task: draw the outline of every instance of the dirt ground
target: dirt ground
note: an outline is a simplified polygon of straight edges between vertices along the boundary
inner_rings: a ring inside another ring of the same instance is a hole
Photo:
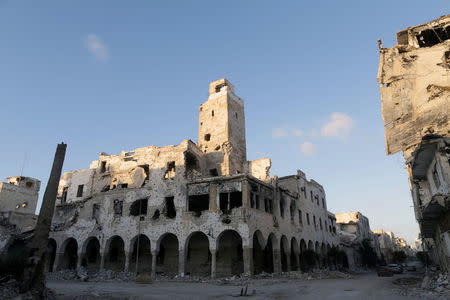
[[[407,278],[419,276],[415,274],[407,273],[390,277],[379,277],[374,273],[355,275],[353,279],[341,278],[337,279],[303,280],[288,279],[252,280],[247,290],[248,296],[244,297],[239,296],[243,287],[239,285],[221,285],[210,283],[157,281],[150,284],[139,284],[132,282],[100,282],[60,281],[49,281],[47,286],[55,292],[57,299],[233,299],[238,298],[261,299],[423,299],[424,297],[405,296],[405,292],[409,287],[404,285],[394,284],[394,280],[401,278]],[[414,280],[400,280],[400,282],[414,282]]]

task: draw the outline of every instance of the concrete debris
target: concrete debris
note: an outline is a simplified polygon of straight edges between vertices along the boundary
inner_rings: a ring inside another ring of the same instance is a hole
[[[0,299],[5,300],[9,299],[20,300],[32,300],[37,299],[37,292],[32,292],[20,293],[20,286],[19,282],[14,279],[12,279],[5,282],[0,283]],[[53,291],[47,288],[46,288],[42,295],[42,299],[52,300],[57,298],[56,297]],[[1,277],[0,280],[1,282]]]
[[[433,274],[425,275],[423,279],[419,277],[415,277],[401,278],[394,280],[394,283],[400,286],[399,293],[403,296],[407,296],[411,298],[436,299],[450,299],[450,289],[449,278],[448,273],[437,273]]]

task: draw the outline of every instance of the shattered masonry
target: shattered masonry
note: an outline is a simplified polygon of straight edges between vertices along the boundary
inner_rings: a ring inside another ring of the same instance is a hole
[[[420,225],[423,248],[435,262],[440,264],[442,269],[450,271],[450,194],[449,190],[450,180],[450,128],[449,124],[450,102],[450,14],[424,24],[408,28],[397,33],[397,45],[391,48],[383,48],[380,40],[380,62],[378,75],[386,140],[386,154],[392,154],[402,150],[406,163],[414,205],[416,218]]]
[[[106,269],[136,271],[156,273],[219,276],[295,270],[301,267],[301,253],[309,249],[318,253],[322,264],[326,264],[327,251],[338,244],[334,215],[327,211],[325,192],[322,186],[313,180],[308,181],[303,172],[284,177],[270,176],[271,161],[267,158],[247,162],[246,149],[244,103],[234,92],[234,88],[225,78],[210,84],[208,100],[199,107],[199,131],[198,144],[186,139],[176,146],[159,147],[150,146],[114,155],[102,153],[97,161],[93,161],[88,169],[64,173],[61,179],[49,243],[48,270],[73,269],[84,266],[88,269]]]

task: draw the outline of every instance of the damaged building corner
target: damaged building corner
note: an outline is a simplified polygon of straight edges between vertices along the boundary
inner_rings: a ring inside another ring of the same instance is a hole
[[[380,47],[380,60],[378,76],[386,141],[386,151],[388,155],[403,151],[410,183],[416,218],[420,226],[422,243],[430,258],[444,270],[450,271],[450,230],[449,221],[450,193],[449,189],[450,181],[449,119],[450,113],[450,83],[448,79],[450,50],[450,14],[427,23],[402,30],[397,33],[397,45],[390,48]]]

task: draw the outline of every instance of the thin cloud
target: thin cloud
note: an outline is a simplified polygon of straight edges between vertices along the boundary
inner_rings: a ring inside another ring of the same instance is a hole
[[[292,137],[302,137],[303,135],[303,131],[299,129],[294,129],[280,128],[276,128],[272,130],[272,138]]]
[[[89,52],[98,60],[102,62],[105,62],[109,60],[109,51],[105,44],[103,42],[97,35],[93,34],[89,34],[85,39],[84,43]]]
[[[303,131],[299,129],[293,129],[292,131],[292,135],[296,137],[300,137],[303,136]]]
[[[336,112],[331,115],[330,121],[322,127],[320,132],[322,136],[327,137],[341,137],[345,138],[349,135],[354,126],[354,120],[349,116],[340,112]]]
[[[275,138],[287,137],[288,135],[288,133],[286,129],[282,128],[276,128],[272,130],[272,137]]]
[[[300,145],[300,150],[303,154],[308,155],[312,155],[318,152],[318,148],[310,142],[304,142],[304,143]]]

